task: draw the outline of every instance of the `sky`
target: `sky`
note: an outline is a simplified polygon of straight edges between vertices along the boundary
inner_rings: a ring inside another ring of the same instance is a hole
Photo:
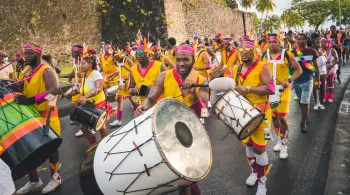
[[[291,6],[291,1],[293,0],[274,0],[275,5],[276,3],[276,7],[273,13],[280,16],[283,12],[283,11]],[[333,23],[332,21],[328,21],[327,23],[320,27],[324,28],[329,28]],[[306,24],[305,24],[303,28],[305,30],[313,30],[314,28],[308,26],[310,25]],[[261,14],[256,12],[256,11],[255,9],[251,9],[250,11],[248,8],[248,12],[255,12],[257,13],[257,15],[260,19],[261,15]],[[238,8],[244,11],[246,10],[240,7]],[[293,30],[295,30],[294,28]]]

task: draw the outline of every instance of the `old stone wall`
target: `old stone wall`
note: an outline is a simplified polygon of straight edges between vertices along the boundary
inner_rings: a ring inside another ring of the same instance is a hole
[[[96,0],[1,0],[0,5],[1,14],[0,15],[0,50],[5,50],[7,53],[12,54],[23,46],[28,43],[34,43],[40,45],[43,49],[44,53],[49,53],[58,59],[58,64],[65,64],[71,62],[70,52],[72,44],[83,44],[84,41],[88,46],[97,46],[100,40],[101,19]]]
[[[167,24],[168,34],[177,37],[178,41],[182,42],[193,37],[193,35],[197,34],[201,36],[212,36],[218,33],[222,33],[225,35],[234,35],[234,39],[238,40],[244,33],[243,26],[242,12],[220,5],[217,0],[165,0],[165,12],[168,20]],[[246,25],[247,33],[249,33],[253,27],[252,19],[250,14],[245,14],[246,18]],[[177,36],[175,35],[181,33],[181,35]]]

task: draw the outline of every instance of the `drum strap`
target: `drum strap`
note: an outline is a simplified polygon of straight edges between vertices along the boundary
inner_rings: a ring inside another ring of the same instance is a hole
[[[242,70],[243,64],[240,64],[237,71],[235,80],[236,84],[238,84],[239,78],[240,75]]]

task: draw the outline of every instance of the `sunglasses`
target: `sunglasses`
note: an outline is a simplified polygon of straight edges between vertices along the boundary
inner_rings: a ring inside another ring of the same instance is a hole
[[[253,51],[253,48],[246,47],[248,48],[239,48],[238,51],[241,52],[245,51],[248,52]]]
[[[145,50],[137,50],[136,53],[136,55],[142,55],[146,53]]]

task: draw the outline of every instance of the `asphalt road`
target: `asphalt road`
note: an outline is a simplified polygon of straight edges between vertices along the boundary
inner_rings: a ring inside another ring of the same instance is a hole
[[[289,147],[288,146],[289,158],[286,160],[280,160],[277,153],[272,152],[272,148],[276,142],[277,137],[274,135],[275,140],[270,141],[267,149],[269,158],[269,162],[273,165],[268,177],[267,187],[269,195],[286,195],[291,194],[302,195],[306,194],[319,195],[323,194],[326,180],[331,149],[339,105],[341,101],[350,73],[350,68],[344,66],[342,78],[343,84],[336,84],[335,91],[335,100],[332,104],[326,103],[326,111],[311,111],[308,124],[308,133],[300,133],[300,122],[301,118],[300,109],[296,101],[292,100],[290,112],[288,119],[290,124]],[[234,135],[229,135],[225,140],[221,139],[227,134],[227,129],[223,123],[211,115],[206,125],[207,130],[211,140],[213,151],[213,163],[212,168],[207,178],[200,182],[202,194],[209,195],[225,194],[252,195],[256,193],[256,187],[250,188],[246,187],[245,181],[250,173],[250,169],[245,158],[245,148]],[[81,194],[78,177],[79,165],[83,158],[88,145],[87,141],[83,138],[77,138],[73,135],[79,130],[77,125],[73,126],[69,124],[69,117],[62,117],[61,122],[63,144],[60,148],[60,156],[62,164],[61,172],[63,180],[63,183],[56,192],[50,193],[53,195],[70,195]],[[125,107],[123,113],[123,122],[124,124],[133,118],[132,109],[128,100],[125,100]],[[49,175],[48,162],[38,169],[45,185],[49,180]],[[23,178],[15,182],[17,189],[23,185],[27,178]],[[42,194],[39,192],[29,194],[36,195]],[[117,129],[110,129],[111,132]]]

